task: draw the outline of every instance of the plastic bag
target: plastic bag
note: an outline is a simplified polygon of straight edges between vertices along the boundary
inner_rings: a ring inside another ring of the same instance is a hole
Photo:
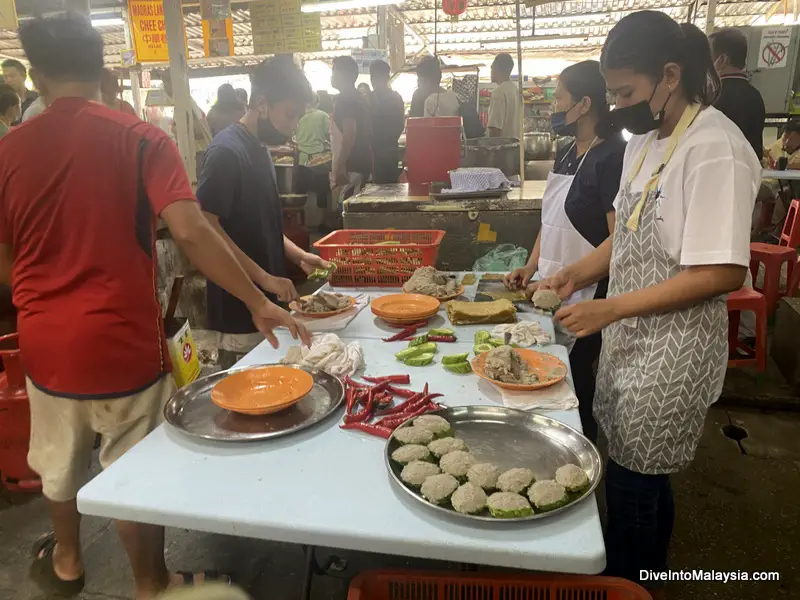
[[[490,272],[509,272],[515,269],[524,267],[526,263],[528,254],[528,250],[511,244],[500,244],[491,250],[484,256],[476,260],[472,268],[473,271]]]

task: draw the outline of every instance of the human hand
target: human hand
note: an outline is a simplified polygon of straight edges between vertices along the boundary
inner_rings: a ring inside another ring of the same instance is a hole
[[[605,299],[585,301],[563,307],[555,313],[554,318],[565,328],[578,337],[585,337],[603,329],[620,318],[616,312],[613,300]]]
[[[331,264],[320,257],[312,253],[306,252],[301,258],[299,266],[308,276],[317,269],[326,269],[330,268]]]
[[[291,280],[285,278],[270,276],[265,282],[263,286],[263,290],[276,294],[279,300],[286,303],[290,302],[298,298],[298,294]]]
[[[576,291],[576,285],[570,274],[563,269],[552,276],[538,281],[530,282],[526,289],[526,293],[529,298],[532,297],[533,293],[539,289],[550,289],[557,293],[562,300],[566,299]]]
[[[505,276],[504,281],[505,286],[510,290],[524,289],[529,283],[536,269],[530,269],[527,267],[516,269]]]
[[[253,321],[257,328],[265,337],[273,348],[279,348],[279,343],[273,331],[276,327],[283,326],[288,329],[293,339],[297,340],[299,338],[305,346],[310,346],[311,342],[311,335],[305,327],[293,319],[287,311],[274,304],[265,297],[262,302],[256,307],[251,309]]]

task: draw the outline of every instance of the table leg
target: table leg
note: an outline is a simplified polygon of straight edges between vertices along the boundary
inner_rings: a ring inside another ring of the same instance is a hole
[[[302,590],[300,600],[310,600],[312,583],[314,575],[330,575],[333,573],[341,572],[345,570],[347,566],[347,561],[332,554],[326,558],[322,565],[317,561],[315,552],[317,547],[311,546],[303,546],[305,557],[305,563]]]

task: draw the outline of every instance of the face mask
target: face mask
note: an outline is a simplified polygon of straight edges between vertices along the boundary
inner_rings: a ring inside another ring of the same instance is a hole
[[[578,103],[574,103],[572,107],[565,111],[556,112],[551,114],[551,127],[554,133],[559,136],[565,136],[574,137],[576,133],[577,118],[573,123],[566,123],[567,115]]]
[[[280,131],[272,124],[271,120],[268,118],[258,118],[258,139],[263,143],[269,146],[276,146],[284,144],[289,140],[291,136],[285,134]]]
[[[654,89],[649,100],[640,102],[630,106],[613,110],[609,112],[605,118],[606,122],[603,124],[612,132],[618,132],[624,129],[635,135],[642,135],[659,128],[663,120],[664,109],[672,93],[670,93],[655,117],[649,104],[658,88],[658,84]]]

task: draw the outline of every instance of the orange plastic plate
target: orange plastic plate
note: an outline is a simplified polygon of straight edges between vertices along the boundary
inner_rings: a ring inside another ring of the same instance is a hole
[[[314,382],[313,376],[305,371],[291,367],[277,366],[268,366],[257,369],[252,369],[235,373],[222,380],[213,387],[211,393],[212,402],[224,409],[245,414],[258,415],[270,414],[288,408],[300,400],[312,389]]]
[[[534,384],[514,384],[502,382],[489,378],[485,372],[486,351],[476,357],[471,362],[474,373],[480,377],[501,388],[516,391],[531,391],[551,386],[564,380],[568,373],[568,369],[564,362],[555,356],[530,349],[514,349],[527,364],[530,373],[534,373],[539,378],[539,382]]]

